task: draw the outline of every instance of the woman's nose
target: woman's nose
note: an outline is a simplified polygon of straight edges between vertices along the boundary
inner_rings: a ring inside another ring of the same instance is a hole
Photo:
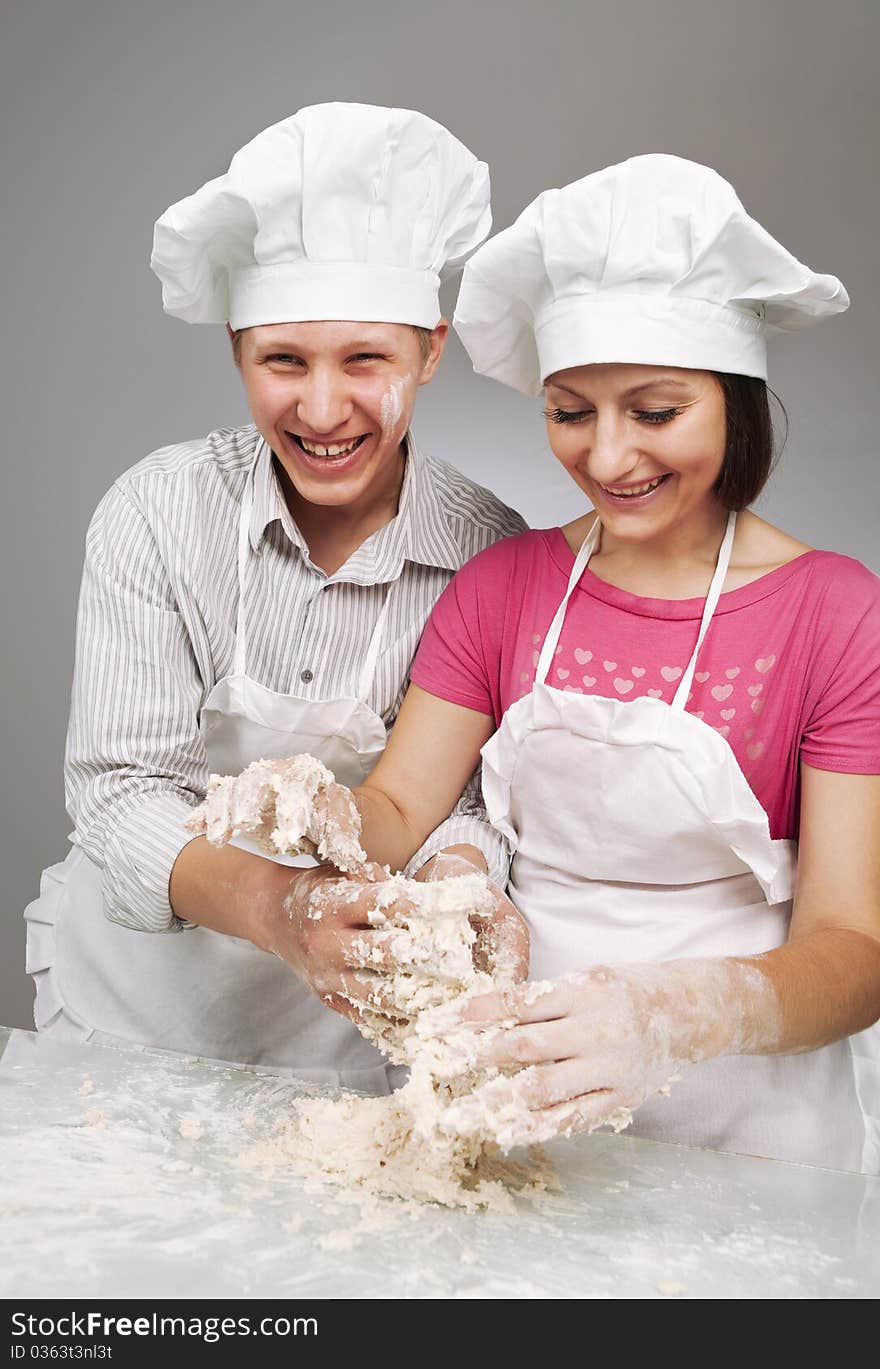
[[[314,435],[331,434],[348,420],[352,411],[352,403],[345,386],[337,378],[324,374],[315,373],[305,378],[297,403],[297,415],[299,420]]]
[[[610,484],[623,479],[634,469],[639,459],[638,449],[633,443],[629,426],[623,416],[616,413],[600,413],[593,424],[588,460],[588,472],[599,484]]]

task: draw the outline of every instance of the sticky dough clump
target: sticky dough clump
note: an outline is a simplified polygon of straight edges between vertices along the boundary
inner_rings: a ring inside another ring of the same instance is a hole
[[[313,756],[303,754],[282,760],[257,760],[237,776],[210,775],[205,801],[195,809],[185,824],[189,831],[206,836],[211,845],[224,845],[233,837],[246,837],[269,855],[309,855],[333,864],[342,871],[359,871],[368,861],[359,843],[360,819],[350,791],[336,782],[331,771]]]
[[[371,927],[384,935],[378,950],[364,937],[359,947],[365,968],[356,974],[359,1031],[398,1064],[410,1067],[409,1081],[391,1096],[296,1100],[293,1119],[283,1124],[269,1149],[299,1173],[373,1193],[461,1207],[512,1210],[511,1191],[536,1193],[557,1183],[542,1154],[533,1148],[525,1165],[506,1160],[502,1152],[510,1121],[508,1112],[459,1107],[475,1088],[500,1072],[496,1069],[475,1069],[470,1035],[441,1036],[445,1010],[466,997],[511,985],[514,963],[495,932],[495,900],[485,875],[476,872],[421,882],[397,874],[373,884],[374,902],[368,915]],[[350,791],[336,784],[330,771],[313,757],[300,755],[285,761],[257,761],[237,777],[211,776],[207,798],[186,825],[218,845],[236,835],[247,836],[269,854],[315,854],[345,870],[356,870],[368,861],[359,844],[360,821]],[[313,916],[322,916],[320,889],[312,893]],[[384,971],[370,973],[371,960]],[[384,968],[390,953],[394,969]]]
[[[374,979],[364,974],[361,996],[352,999],[361,1010],[359,1029],[397,1063],[410,1066],[409,1081],[391,1096],[372,1098],[344,1095],[339,1099],[302,1099],[295,1104],[295,1117],[283,1127],[275,1143],[300,1171],[370,1192],[467,1208],[513,1209],[512,1192],[535,1193],[556,1186],[557,1180],[541,1152],[532,1147],[525,1164],[506,1160],[501,1149],[510,1124],[509,1109],[497,1118],[483,1109],[462,1112],[457,1105],[499,1071],[474,1069],[470,1037],[458,1034],[454,1044],[433,1034],[443,1027],[444,1008],[466,997],[511,985],[512,967],[490,921],[495,902],[485,875],[475,873],[420,883],[398,874],[375,886],[377,900],[369,921],[383,933],[383,948],[374,955],[378,963],[391,950],[395,968]]]

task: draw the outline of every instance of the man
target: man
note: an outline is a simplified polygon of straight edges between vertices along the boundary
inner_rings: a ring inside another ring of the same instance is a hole
[[[524,527],[518,516],[455,470],[421,455],[408,430],[417,391],[436,371],[448,331],[437,304],[440,274],[464,262],[490,227],[487,169],[445,129],[415,112],[334,103],[306,109],[260,134],[234,157],[228,172],[168,211],[157,223],[153,257],[167,311],[191,322],[226,323],[255,423],[156,452],[119,479],[98,508],[87,539],[67,761],[68,805],[76,827],[71,856],[44,876],[40,899],[30,906],[28,964],[37,982],[36,1025],[59,1035],[136,1041],[218,1058],[269,1064],[369,1090],[388,1088],[382,1057],[320,999],[344,1006],[347,887],[327,868],[295,871],[241,848],[214,849],[184,827],[212,772],[239,774],[252,760],[307,752],[324,761],[341,784],[358,784],[379,757],[405,687],[411,657],[433,603],[458,566],[488,544]],[[454,813],[409,864],[424,877],[438,852],[450,851],[485,868],[504,886],[507,852],[483,819],[474,782]],[[324,913],[315,919],[313,894],[321,884]],[[499,915],[511,915],[499,891]]]

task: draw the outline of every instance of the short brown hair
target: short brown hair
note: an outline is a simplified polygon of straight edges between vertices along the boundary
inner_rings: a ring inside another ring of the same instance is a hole
[[[727,510],[741,511],[755,501],[764,487],[774,464],[775,436],[769,401],[770,392],[763,379],[735,374],[715,373],[724,394],[726,423],[726,442],[723,463],[713,491]],[[785,419],[786,429],[788,420],[780,400],[774,395]]]
[[[412,325],[413,330],[416,335],[423,363],[428,360],[431,348],[431,338],[432,330],[426,327]],[[240,366],[241,348],[241,340],[244,329],[237,329],[232,332],[232,347],[235,364]]]

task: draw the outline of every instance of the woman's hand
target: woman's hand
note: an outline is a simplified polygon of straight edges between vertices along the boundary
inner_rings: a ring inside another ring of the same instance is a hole
[[[515,906],[497,886],[489,880],[489,890],[495,902],[495,910],[489,918],[472,917],[478,933],[475,949],[476,969],[490,968],[506,982],[517,983],[527,979],[529,964],[529,934],[527,924]],[[415,876],[417,881],[433,882],[437,880],[477,872],[486,874],[486,862],[480,851],[472,847],[457,847],[440,853],[427,862]]]
[[[348,1007],[334,1000],[333,1005],[357,1021],[357,1011],[364,1010],[373,1028],[381,1025],[381,1018],[400,1020],[410,1015],[401,996],[399,981],[395,992],[391,980],[402,971],[410,987],[426,975],[419,956],[425,950],[424,929],[414,940],[393,927],[386,928],[369,915],[376,904],[374,883],[352,896],[352,912],[360,926],[375,929],[352,934],[347,929],[340,941],[354,982],[346,987]],[[528,971],[529,940],[527,927],[518,911],[496,887],[487,881],[493,909],[488,915],[484,906],[469,917],[477,935],[471,948],[474,969],[493,973],[500,985],[511,985],[524,979]],[[434,884],[442,879],[485,874],[485,862],[480,852],[467,846],[434,856],[417,874],[414,882]],[[405,887],[383,910],[388,919],[402,916],[405,921],[418,909],[414,889]],[[455,971],[448,962],[439,972],[441,980]],[[405,958],[415,953],[416,959]]]
[[[601,966],[553,981],[531,983],[422,1015],[418,1031],[439,1036],[466,1054],[472,1069],[517,1067],[514,1074],[498,1074],[455,1103],[446,1116],[451,1126],[465,1134],[487,1113],[493,1120],[495,1137],[504,1149],[610,1124],[619,1130],[630,1122],[632,1112],[651,1095],[665,1090],[689,1062],[753,1047],[752,1028],[759,1021],[769,1042],[780,1016],[772,984],[759,970],[744,962],[720,959],[667,962],[659,965]]]

